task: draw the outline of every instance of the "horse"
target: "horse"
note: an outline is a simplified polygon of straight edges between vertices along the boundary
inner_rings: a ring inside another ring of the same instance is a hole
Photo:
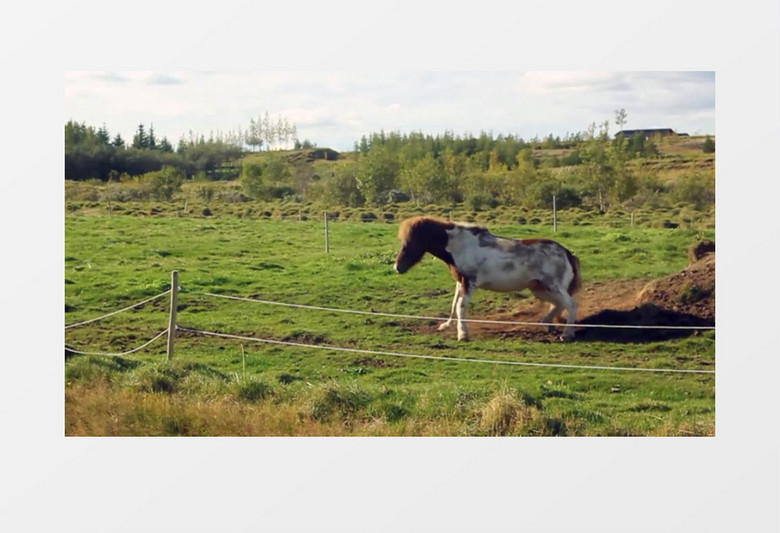
[[[562,245],[550,239],[529,239],[519,240],[492,235],[486,228],[470,224],[449,221],[436,217],[418,216],[401,221],[398,234],[402,245],[393,267],[397,273],[404,274],[428,253],[446,263],[456,283],[455,293],[449,319],[438,328],[443,331],[452,325],[454,315],[457,320],[457,337],[459,341],[468,341],[469,335],[464,314],[476,288],[502,292],[530,289],[536,298],[551,304],[550,310],[542,320],[547,326],[548,331],[553,332],[553,320],[567,310],[567,321],[560,340],[573,341],[578,305],[573,296],[582,285],[578,258]]]

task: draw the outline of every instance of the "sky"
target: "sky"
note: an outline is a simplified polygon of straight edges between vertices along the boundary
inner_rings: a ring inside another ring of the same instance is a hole
[[[105,125],[112,137],[119,133],[129,142],[140,124],[153,128],[157,138],[166,137],[174,145],[190,131],[203,136],[247,129],[251,119],[268,113],[273,120],[283,118],[296,125],[299,139],[341,151],[350,150],[362,136],[381,131],[415,132],[436,135],[449,131],[457,135],[487,133],[519,136],[525,140],[552,135],[562,137],[587,130],[589,124],[610,121],[610,134],[619,130],[615,122],[615,110],[626,109],[628,129],[665,128],[693,135],[715,135],[715,71],[528,71],[522,72],[404,71],[66,71],[64,77],[64,122],[71,120],[98,128]]]

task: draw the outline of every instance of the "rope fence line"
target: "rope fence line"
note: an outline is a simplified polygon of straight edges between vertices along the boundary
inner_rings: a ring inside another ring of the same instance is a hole
[[[403,353],[396,352],[369,350],[333,346],[315,345],[270,339],[266,339],[198,330],[189,328],[180,327],[176,330],[197,334],[245,341],[304,348],[374,355],[458,362],[497,364],[520,366],[573,369],[652,372],[661,373],[678,373],[715,374],[712,370],[623,367],[578,365],[551,363],[539,363],[515,361],[479,359],[475,358],[463,358]]]
[[[173,339],[177,330],[195,334],[262,343],[334,351],[408,358],[521,366],[574,369],[696,374],[714,374],[715,370],[624,367],[589,365],[577,365],[557,363],[545,363],[467,358],[414,354],[320,345],[314,345],[270,339],[265,339],[178,327],[175,322],[178,293],[181,289],[178,283],[178,271],[173,271],[171,289],[162,293],[122,309],[85,321],[65,326],[66,330],[75,327],[91,323],[135,308],[169,294],[171,294],[170,325],[147,342],[131,350],[120,353],[107,353],[82,351],[65,346],[66,351],[78,354],[116,357],[128,355],[144,349],[167,333],[168,337],[168,360],[171,360]],[[185,291],[191,294],[295,308],[387,317],[443,321],[448,319],[438,317],[431,317],[334,308],[270,301],[195,291]],[[574,324],[581,327],[627,328],[666,329],[716,329],[708,326],[642,326],[620,325]],[[527,322],[483,320],[471,319],[467,322],[518,325],[547,326],[550,324]]]
[[[170,293],[172,289],[168,289],[167,291],[132,305],[104,315],[88,320],[81,322],[68,325],[64,326],[66,330],[72,328],[80,326],[101,320],[120,313],[130,310],[162,297]]]
[[[109,353],[89,352],[77,350],[66,345],[66,350],[77,354],[86,355],[108,356],[113,357],[119,357],[128,355],[139,351],[145,348],[164,335],[170,330],[167,328],[158,334],[153,338],[142,345],[138,347],[128,351],[121,353]]]
[[[342,313],[410,319],[444,321],[450,318],[389,313],[336,308],[297,304],[233,296],[197,291],[183,290],[187,293],[240,301],[295,308]],[[682,330],[714,330],[715,326],[675,326],[653,325],[625,325],[593,324],[575,323],[570,326],[584,328],[645,329]],[[546,327],[551,324],[539,322],[532,322],[476,319],[462,319],[463,322],[474,323],[508,325],[542,326]]]

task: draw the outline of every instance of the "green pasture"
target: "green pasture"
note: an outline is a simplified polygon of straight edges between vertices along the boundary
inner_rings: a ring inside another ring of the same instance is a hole
[[[216,297],[207,294],[314,306],[424,316],[445,316],[449,311],[454,284],[446,267],[430,256],[403,277],[392,269],[397,249],[397,223],[341,221],[329,223],[330,252],[326,254],[322,220],[276,220],[263,218],[87,215],[78,213],[65,216],[65,324],[74,324],[124,307],[169,290],[171,270],[178,270],[181,289],[177,321],[180,327],[243,337],[238,339],[179,332],[173,361],[166,362],[164,337],[139,352],[125,356],[73,355],[65,362],[66,434],[225,435],[713,435],[715,430],[715,375],[520,366],[456,361],[462,359],[657,369],[714,369],[714,331],[659,343],[559,342],[534,342],[498,336],[457,343],[455,331],[436,332],[436,321],[307,310]],[[585,282],[630,278],[654,278],[678,271],[687,265],[686,247],[703,238],[714,239],[714,230],[567,224],[554,234],[548,225],[490,223],[492,232],[507,236],[556,238],[579,256]],[[168,327],[168,297],[163,297],[139,308],[64,332],[66,346],[84,352],[121,353],[139,346]],[[471,319],[498,309],[507,310],[525,294],[500,294],[478,290],[469,311]],[[248,338],[448,358],[435,360],[260,343]]]

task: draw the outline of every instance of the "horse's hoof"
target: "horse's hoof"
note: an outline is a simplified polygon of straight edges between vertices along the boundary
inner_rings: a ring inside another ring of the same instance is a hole
[[[450,327],[451,324],[449,322],[445,322],[438,327],[438,331],[442,331],[445,330]]]
[[[469,336],[467,335],[463,335],[459,334],[457,340],[460,341],[469,341]]]
[[[573,342],[574,340],[574,335],[562,335],[558,337],[558,340],[562,342]]]

